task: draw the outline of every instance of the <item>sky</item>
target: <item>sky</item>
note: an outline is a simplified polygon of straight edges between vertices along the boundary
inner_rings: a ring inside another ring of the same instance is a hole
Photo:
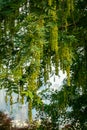
[[[17,119],[24,121],[22,120],[27,120],[28,116],[28,104],[26,103],[22,105],[22,104],[17,103],[13,104],[12,109],[12,113],[10,113],[11,109],[10,105],[9,104],[9,100],[7,105],[6,103],[5,100],[5,97],[6,93],[4,89],[0,90],[0,98],[1,96],[0,101],[0,111],[3,111],[12,117],[14,117],[15,120],[19,120]],[[50,83],[49,82],[51,83],[50,89],[54,90],[58,89],[56,90],[60,90],[61,88],[62,83],[64,79],[65,77],[66,79],[66,74],[63,74],[63,73],[60,69],[59,74],[57,77],[54,73],[51,77],[50,75],[50,79],[46,82]],[[39,92],[47,88],[48,87],[43,85],[38,91]],[[13,97],[15,103],[17,99],[17,94],[14,94],[13,92]],[[33,109],[33,117],[35,117],[35,113],[36,113],[35,109]]]

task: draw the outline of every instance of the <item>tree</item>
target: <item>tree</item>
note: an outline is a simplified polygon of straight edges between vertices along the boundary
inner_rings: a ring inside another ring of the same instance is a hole
[[[72,24],[68,25],[68,33],[73,35],[68,37],[68,36],[66,35],[63,36],[64,42],[67,40],[65,39],[70,40],[67,38],[71,38],[72,41],[74,35],[74,37],[76,37],[75,43],[73,43],[73,51],[72,51],[74,54],[73,61],[71,65],[70,72],[70,79],[71,83],[70,87],[68,86],[66,80],[64,80],[64,85],[63,85],[61,90],[59,91],[52,92],[50,96],[50,104],[43,106],[47,108],[44,109],[44,113],[48,114],[51,118],[52,124],[54,121],[55,125],[54,128],[56,127],[56,123],[61,123],[61,119],[63,125],[63,119],[64,121],[68,119],[70,121],[67,123],[71,123],[76,129],[83,129],[81,130],[87,129],[87,115],[86,117],[87,101],[86,99],[87,95],[87,74],[87,61],[86,59],[87,55],[86,46],[87,37],[86,35],[87,25],[85,21],[86,19],[87,21],[87,12],[85,4],[86,1],[77,1],[74,8],[74,24]],[[78,122],[79,120],[79,122],[80,128],[77,128],[78,126],[76,126],[76,122]],[[54,115],[53,113],[56,113],[57,110],[58,114]],[[72,20],[70,19],[69,19],[70,21]],[[70,23],[72,23],[71,21]],[[75,24],[75,28],[74,26]],[[68,110],[69,108],[69,112]],[[59,122],[58,121],[59,119]]]
[[[30,117],[31,122],[32,120],[32,114],[31,112],[34,102],[38,88],[41,87],[41,84],[46,84],[46,82],[49,78],[49,76],[52,72],[52,66],[56,67],[55,68],[55,74],[58,75],[58,70],[60,66],[61,71],[62,70],[67,73],[67,85],[72,87],[72,76],[74,73],[74,68],[75,62],[78,67],[78,63],[80,54],[78,52],[82,47],[83,49],[84,56],[82,55],[84,58],[85,69],[82,67],[78,75],[78,79],[82,79],[81,78],[82,71],[85,78],[85,81],[80,80],[83,85],[86,80],[86,74],[84,73],[87,67],[87,63],[86,58],[87,54],[86,47],[86,21],[85,24],[81,21],[86,19],[86,1],[71,0],[61,0],[57,1],[49,0],[39,1],[29,0],[31,1],[26,0],[18,1],[14,0],[10,1],[6,1],[2,0],[0,4],[0,25],[1,29],[0,34],[0,55],[1,53],[0,59],[1,79],[1,83],[8,88],[11,88],[7,91],[11,90],[15,92],[20,93],[22,97],[26,95],[29,103]],[[80,36],[83,36],[78,32],[83,32],[85,35],[84,43]],[[86,90],[86,86],[82,87],[84,91]],[[80,87],[79,80],[77,80],[77,83]],[[26,84],[26,88],[24,87]]]

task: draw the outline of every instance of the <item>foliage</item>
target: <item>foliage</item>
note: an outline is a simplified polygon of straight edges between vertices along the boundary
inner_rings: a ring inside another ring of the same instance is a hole
[[[74,111],[75,100],[76,102],[80,99],[81,95],[77,96],[79,94],[73,92],[81,89],[82,93],[82,100],[84,96],[86,96],[87,66],[87,59],[86,61],[87,53],[87,43],[86,45],[87,37],[87,13],[86,0],[58,0],[60,1],[54,0],[35,0],[37,1],[31,0],[18,0],[20,1],[12,0],[13,1],[5,0],[1,0],[0,3],[0,61],[0,88],[5,87],[7,90],[7,94],[12,95],[12,92],[14,92],[21,96],[23,104],[24,98],[25,95],[29,104],[30,119],[32,123],[32,108],[38,105],[42,105],[42,99],[37,95],[37,91],[42,85],[46,85],[49,78],[50,74],[52,74],[52,67],[56,68],[55,69],[55,74],[58,75],[59,67],[62,71],[67,73],[67,80],[66,84],[62,90],[55,95],[58,96],[58,111],[57,106],[55,107],[56,111],[53,109],[52,114],[53,112],[52,122],[56,122],[55,114],[57,114],[59,119],[60,114],[60,110],[65,111],[70,102],[68,99],[71,99],[74,104],[72,105]],[[49,109],[54,108],[55,104],[55,99],[52,94],[52,104],[46,107]],[[78,108],[84,106],[82,103]],[[12,97],[11,99],[11,105],[12,103]],[[75,98],[73,101],[73,97]],[[50,113],[48,113],[51,117]],[[70,91],[66,90],[69,89]]]

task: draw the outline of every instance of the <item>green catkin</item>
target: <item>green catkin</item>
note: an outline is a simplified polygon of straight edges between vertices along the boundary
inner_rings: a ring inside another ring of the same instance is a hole
[[[17,101],[19,104],[20,100],[20,94],[18,93]]]
[[[65,30],[67,33],[68,22],[66,17],[65,22]]]
[[[56,54],[58,51],[58,31],[57,20],[56,7],[56,2],[53,6],[53,7],[52,11],[50,8],[49,11],[50,9],[49,13],[50,11],[51,20],[53,23],[53,24],[50,28],[50,40],[51,50],[55,52]],[[53,3],[53,1],[49,0],[48,2],[50,2],[47,4],[52,5]]]
[[[73,0],[67,0],[67,15],[70,15],[71,5],[71,1]]]
[[[61,48],[62,50],[61,54],[62,52],[61,58],[61,63],[62,61],[61,65],[62,63],[64,68],[65,69],[61,68],[66,71],[67,75],[67,83],[69,87],[70,85],[70,67],[72,63],[72,51],[70,51],[70,48],[66,45]]]
[[[30,98],[28,105],[28,111],[29,123],[32,123],[32,119],[33,121],[32,116],[32,100]]]
[[[53,1],[54,0],[48,0],[48,5],[51,6]]]
[[[68,20],[67,22],[68,15],[69,17],[72,11],[73,13],[74,7],[74,1],[72,0],[67,0],[67,5],[66,10],[65,14],[66,12],[65,16],[66,14],[65,21],[65,29],[67,33]]]
[[[21,101],[20,99],[21,104],[24,104],[24,96],[21,96]]]
[[[67,16],[69,16],[74,9],[74,0],[67,0]]]
[[[57,25],[53,25],[55,26],[52,28],[51,27],[51,32],[49,33],[51,33],[50,37],[51,35],[50,43],[51,41],[51,48],[53,52],[54,50],[56,54],[58,51],[58,29]]]
[[[13,100],[12,93],[10,96],[10,111],[12,114],[12,110]]]
[[[67,85],[70,86],[70,66],[68,66],[66,67],[67,77]]]
[[[59,57],[57,53],[55,56],[55,74],[58,75],[59,70],[58,66],[59,68]]]
[[[8,96],[6,92],[5,99],[6,104],[8,101]]]
[[[31,46],[31,48],[35,48],[34,53],[32,55],[32,59],[31,63],[30,67],[31,65],[30,69],[32,70],[30,76],[29,74],[27,81],[28,79],[28,90],[32,92],[35,92],[37,90],[38,86],[38,84],[39,84],[37,79],[39,78],[40,72],[40,64],[41,60],[40,62],[42,55],[43,57],[43,51],[44,37],[42,30],[42,29],[44,25],[44,20],[40,15],[40,17],[37,23],[36,28],[36,32],[34,33],[33,40]],[[29,104],[28,106],[29,108],[28,107],[29,113],[29,119],[31,123],[32,121],[32,99],[29,100]],[[31,51],[32,53],[32,50]]]
[[[62,61],[66,62],[64,64],[63,62],[63,67],[64,69],[62,70],[66,70],[67,76],[67,83],[69,87],[70,85],[70,66],[72,62],[72,52],[71,52],[69,47],[67,46],[63,46],[62,51],[62,56],[61,57]],[[74,8],[74,1],[72,0],[67,0],[67,6],[66,11],[65,24],[65,29],[67,33],[68,21],[67,20],[68,16],[70,16],[72,10],[73,12]],[[61,62],[61,64],[62,64],[62,63]]]
[[[10,105],[14,104],[13,103],[13,98],[11,94],[10,96]]]

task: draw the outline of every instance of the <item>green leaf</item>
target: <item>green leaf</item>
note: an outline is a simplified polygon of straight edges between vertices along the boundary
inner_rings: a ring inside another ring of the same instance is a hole
[[[32,92],[28,90],[29,91],[24,91],[23,90],[22,95],[24,95],[30,98],[31,99],[33,99],[34,96]]]

